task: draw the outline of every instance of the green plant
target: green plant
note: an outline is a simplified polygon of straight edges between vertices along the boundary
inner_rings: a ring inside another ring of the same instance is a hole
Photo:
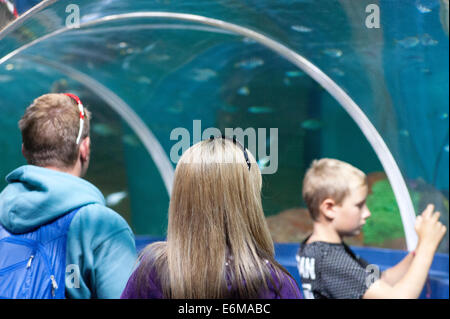
[[[371,216],[368,220],[364,228],[364,244],[371,244],[382,245],[385,241],[404,237],[404,232],[400,214],[392,188],[388,180],[381,180],[373,184],[372,188],[372,192],[367,199],[367,206],[371,212]],[[416,192],[411,192],[411,196],[415,208],[420,199],[420,194]]]

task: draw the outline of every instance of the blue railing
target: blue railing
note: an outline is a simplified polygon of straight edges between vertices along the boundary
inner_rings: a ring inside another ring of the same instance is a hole
[[[429,272],[429,277],[420,297],[422,299],[449,299],[449,254],[436,254]],[[388,249],[365,247],[351,247],[355,253],[363,258],[367,261],[372,264],[378,265],[382,271],[395,265],[406,256],[407,252],[403,251]],[[299,248],[299,243],[275,243],[276,260],[286,268],[292,275],[301,288],[301,283],[297,268],[295,256]],[[141,236],[136,236],[136,247],[138,252],[151,242],[164,240],[166,239],[161,237]]]

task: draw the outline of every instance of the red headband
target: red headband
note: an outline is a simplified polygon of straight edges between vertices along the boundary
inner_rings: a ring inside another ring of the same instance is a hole
[[[81,138],[82,130],[83,132],[85,114],[83,105],[81,101],[78,96],[75,95],[70,93],[62,93],[65,95],[70,97],[76,101],[79,109],[80,122],[80,126],[79,131],[76,142],[76,144],[79,144]]]

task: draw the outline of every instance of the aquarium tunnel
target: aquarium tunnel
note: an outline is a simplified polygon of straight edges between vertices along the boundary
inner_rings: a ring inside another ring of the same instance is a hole
[[[299,243],[311,230],[311,223],[301,195],[303,175],[313,159],[331,157],[346,161],[368,174],[370,193],[367,203],[372,215],[361,234],[348,240],[359,254],[386,268],[416,246],[415,217],[431,202],[441,213],[441,221],[448,226],[449,208],[449,75],[448,0],[276,0],[153,1],[93,0],[64,1],[46,0],[29,9],[0,31],[0,158],[0,188],[6,185],[4,177],[15,168],[26,163],[21,153],[21,138],[17,123],[26,108],[36,97],[49,92],[71,92],[78,95],[93,114],[91,123],[92,159],[86,178],[101,190],[109,206],[125,218],[136,235],[138,250],[151,240],[164,238],[173,176],[179,154],[177,143],[181,137],[189,139],[191,146],[208,132],[224,132],[228,129],[255,132],[258,148],[252,149],[263,175],[263,206],[279,259],[299,281],[294,256]],[[448,298],[448,232],[436,256],[423,297]]]

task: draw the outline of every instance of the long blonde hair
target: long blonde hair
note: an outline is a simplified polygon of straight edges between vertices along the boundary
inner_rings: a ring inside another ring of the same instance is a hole
[[[262,183],[261,173],[251,153],[247,151],[250,167],[246,163],[242,148],[228,139],[217,138],[200,142],[190,148],[182,155],[175,171],[174,184],[169,210],[169,219],[167,235],[167,242],[160,242],[149,245],[141,256],[141,264],[138,269],[138,282],[143,283],[147,281],[149,269],[154,269],[166,298],[198,299],[203,298],[258,298],[264,290],[268,289],[268,281],[273,283],[272,272],[279,278],[280,272],[289,273],[274,260],[274,247],[264,215],[260,195]]]

